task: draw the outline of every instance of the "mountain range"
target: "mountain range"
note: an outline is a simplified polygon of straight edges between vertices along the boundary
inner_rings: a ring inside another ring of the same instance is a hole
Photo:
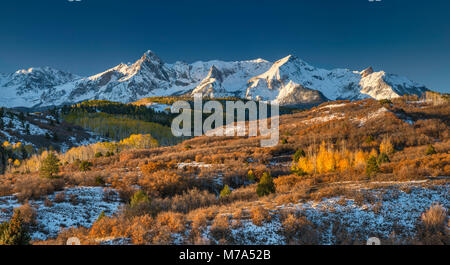
[[[223,97],[234,96],[256,100],[268,101],[282,105],[315,104],[330,100],[346,99],[355,100],[371,97],[376,99],[393,98],[406,94],[415,94],[419,95],[428,90],[425,86],[412,81],[407,78],[382,71],[376,72],[370,67],[361,71],[354,71],[347,69],[337,69],[329,70],[317,68],[292,55],[287,56],[273,63],[263,59],[229,62],[214,60],[204,62],[200,61],[189,64],[181,61],[171,64],[163,62],[153,51],[147,51],[133,64],[121,64],[96,75],[85,77],[47,67],[19,70],[10,74],[0,74],[0,106],[9,107],[40,107],[75,103],[93,99],[102,99],[127,103],[135,101],[145,97],[201,94],[208,97]]]

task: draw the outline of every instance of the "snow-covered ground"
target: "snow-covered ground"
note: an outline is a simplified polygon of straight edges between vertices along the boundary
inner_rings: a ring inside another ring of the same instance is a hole
[[[27,121],[24,121],[23,123],[19,121],[16,117],[12,119],[9,117],[3,117],[3,124],[5,125],[5,129],[8,129],[8,124],[11,124],[12,126],[10,129],[17,133],[24,134],[26,134],[25,129],[26,126],[29,126],[29,131],[30,135],[44,135],[47,133],[49,133],[48,130],[43,129],[39,127],[34,124]],[[10,142],[14,142],[14,139],[10,136],[11,137]]]
[[[341,225],[347,228],[348,232],[352,235],[365,235],[367,238],[373,236],[381,238],[387,238],[395,230],[398,236],[414,236],[416,225],[422,213],[429,209],[433,204],[438,203],[449,209],[450,205],[450,201],[448,196],[450,186],[436,186],[432,189],[415,187],[409,193],[396,189],[383,189],[373,190],[369,192],[377,198],[377,201],[373,203],[367,203],[360,206],[356,204],[354,200],[345,199],[345,203],[338,203],[341,198],[334,198],[326,199],[318,203],[312,202],[294,205],[295,209],[307,217],[310,221],[323,228],[323,231],[331,231],[331,227],[335,221],[340,221]],[[330,232],[321,235],[322,244],[334,244],[334,235]]]
[[[370,237],[378,237],[382,240],[388,238],[391,233],[395,231],[397,237],[408,237],[414,235],[416,226],[420,219],[421,214],[434,204],[439,203],[449,210],[450,204],[449,191],[450,185],[427,187],[412,187],[408,193],[398,189],[383,189],[367,190],[368,194],[377,199],[370,203],[366,202],[359,205],[352,199],[337,197],[324,199],[318,202],[312,201],[294,204],[280,205],[271,211],[272,219],[261,226],[255,226],[250,219],[241,219],[241,225],[232,229],[233,241],[238,244],[287,244],[286,239],[281,233],[282,225],[278,215],[285,210],[304,216],[314,224],[320,235],[320,244],[335,244],[336,236],[333,232],[333,226],[339,223],[339,227],[347,230],[349,235],[361,240],[366,240]],[[209,233],[210,225],[203,236],[212,239]]]
[[[251,220],[242,221],[240,226],[232,229],[232,236],[234,241],[239,244],[254,245],[271,245],[284,244],[285,238],[279,233],[282,228],[281,223],[278,218],[274,218],[269,222],[265,223],[264,225],[260,226],[255,225]]]
[[[146,107],[151,108],[157,112],[161,112],[170,113],[170,111],[171,105],[158,103],[149,103],[145,105]]]
[[[24,145],[31,145],[36,148],[39,144],[35,141],[28,141],[24,139],[30,136],[35,136],[54,135],[54,132],[40,127],[37,125],[44,124],[49,124],[51,120],[55,121],[54,117],[46,114],[45,119],[42,115],[34,113],[28,114],[33,117],[33,121],[25,120],[23,122],[19,120],[18,115],[15,114],[11,116],[7,115],[1,119],[3,120],[4,128],[0,130],[0,142],[8,141],[9,143],[14,144],[20,142]],[[87,145],[99,142],[110,141],[108,139],[90,131],[86,131],[91,137],[79,140],[73,135],[59,144],[61,152],[65,152],[71,148],[69,147]],[[29,132],[25,131],[28,126]]]
[[[32,207],[36,209],[37,215],[36,219],[37,225],[33,227],[31,237],[36,240],[43,240],[49,237],[55,237],[62,228],[77,227],[83,226],[88,228],[93,224],[103,210],[106,215],[111,215],[117,211],[120,204],[118,195],[115,191],[101,187],[76,187],[66,189],[48,196],[48,200],[52,202],[51,206],[46,206],[43,199],[29,202]],[[21,206],[21,205],[14,196],[8,196],[0,197],[0,222],[9,220],[13,212],[14,208]],[[64,192],[65,200],[61,202],[55,202],[55,196]],[[105,192],[111,192],[112,196],[108,196],[108,200],[104,199]]]

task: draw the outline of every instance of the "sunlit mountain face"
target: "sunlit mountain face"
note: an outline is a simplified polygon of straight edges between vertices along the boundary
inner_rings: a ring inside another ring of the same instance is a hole
[[[366,98],[387,99],[398,97],[407,94],[421,95],[427,88],[404,77],[382,71],[376,72],[370,67],[362,71],[353,71],[346,69],[327,70],[314,67],[295,56],[290,55],[273,63],[262,59],[244,61],[228,62],[216,60],[189,64],[182,62],[171,64],[164,63],[153,51],[148,51],[133,64],[122,64],[90,77],[81,77],[47,67],[20,70],[12,74],[0,76],[0,88],[4,93],[0,101],[0,105],[8,107],[28,107],[58,105],[96,99],[102,99],[127,103],[135,101],[145,97],[201,94],[210,97],[228,97],[233,96],[250,99],[268,101],[282,105],[320,103],[328,100],[345,99],[353,100]]]

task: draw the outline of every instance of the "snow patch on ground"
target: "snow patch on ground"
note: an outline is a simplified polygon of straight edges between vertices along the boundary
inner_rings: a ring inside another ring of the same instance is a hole
[[[302,122],[306,124],[311,124],[327,122],[333,120],[338,119],[342,119],[345,117],[341,114],[331,114],[325,116],[317,117],[305,120],[305,121]]]
[[[357,203],[352,199],[339,197],[322,199],[322,201],[311,201],[293,204],[294,203],[276,206],[275,210],[271,210],[271,220],[266,222],[261,226],[254,225],[250,219],[240,219],[241,225],[231,226],[233,241],[238,244],[268,244],[273,245],[286,244],[286,238],[281,234],[282,226],[280,219],[280,213],[285,210],[296,213],[300,216],[304,216],[315,225],[316,231],[320,231],[320,245],[336,244],[336,236],[333,232],[334,225],[346,229],[349,235],[363,242],[373,236],[378,237],[382,240],[387,238],[395,231],[397,238],[413,237],[416,231],[416,226],[420,219],[421,214],[427,210],[434,204],[440,204],[449,209],[450,205],[449,194],[450,184],[441,186],[433,186],[429,188],[419,187],[410,187],[410,191],[406,192],[395,188],[383,188],[371,190],[366,190],[368,195],[364,199],[371,197],[376,198],[369,202]],[[204,237],[214,241],[210,233],[210,226],[204,232]]]
[[[37,225],[32,228],[31,238],[35,240],[44,240],[50,237],[55,237],[62,228],[77,227],[90,227],[96,220],[103,210],[106,215],[111,215],[117,211],[120,203],[117,193],[113,190],[106,190],[102,187],[76,187],[66,189],[48,196],[48,200],[53,202],[51,206],[46,206],[43,199],[29,202],[31,206],[36,209],[37,215]],[[0,198],[0,222],[9,220],[13,212],[13,209],[21,205],[14,196],[5,196]],[[59,203],[55,202],[55,196],[60,193],[65,193],[65,201]],[[112,196],[108,196],[108,200],[104,199],[105,190],[107,192],[111,191]]]
[[[151,108],[157,112],[161,112],[170,113],[169,109],[171,108],[171,105],[158,103],[148,103],[145,105],[147,108]]]
[[[260,226],[255,225],[252,221],[248,220],[242,221],[240,226],[232,230],[232,235],[234,242],[238,244],[253,245],[275,245],[284,244],[284,236],[280,235],[279,232],[282,229],[280,221],[277,218]]]
[[[359,125],[360,127],[364,125],[367,122],[374,119],[379,117],[383,115],[388,112],[390,111],[384,107],[381,108],[373,112],[368,114],[367,116],[360,119],[359,120]]]
[[[306,216],[310,221],[322,228],[322,231],[329,231],[321,234],[321,244],[334,244],[335,237],[331,232],[331,226],[334,222],[339,221],[343,227],[347,229],[350,234],[361,237],[367,237],[376,236],[380,238],[387,238],[395,230],[398,236],[414,236],[416,225],[422,213],[429,209],[433,204],[438,203],[442,205],[448,209],[450,207],[449,192],[449,185],[444,186],[436,186],[431,189],[418,187],[411,188],[409,193],[396,189],[380,189],[367,191],[378,199],[376,202],[357,205],[354,200],[345,199],[345,203],[339,202],[342,198],[331,198],[325,199],[320,202],[313,202],[301,203],[290,206],[299,213]]]
[[[26,134],[25,129],[28,124],[29,127],[29,131],[30,135],[44,135],[49,132],[48,131],[37,126],[27,121],[23,121],[25,122],[23,123],[17,119],[12,119],[8,117],[3,117],[3,124],[4,124],[6,129],[7,129],[7,125],[10,124],[12,125],[11,130],[13,130],[17,133]]]
[[[349,103],[342,103],[338,104],[332,104],[321,107],[318,109],[332,109],[342,107],[347,105]]]
[[[202,162],[198,162],[194,161],[195,162],[186,162],[180,163],[177,165],[178,169],[182,169],[186,167],[193,167],[204,168],[208,168],[212,166],[211,164],[206,164]]]

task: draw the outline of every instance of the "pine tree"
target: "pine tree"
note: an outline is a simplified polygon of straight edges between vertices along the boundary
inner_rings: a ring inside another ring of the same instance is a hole
[[[385,153],[380,153],[380,154],[377,159],[377,160],[378,165],[382,165],[380,164],[384,163],[390,162],[390,160],[387,154]]]
[[[229,196],[231,193],[231,191],[228,185],[225,185],[225,186],[221,192],[220,193],[220,198],[223,198]]]
[[[306,155],[303,149],[298,149],[300,150],[297,150],[293,156],[294,163],[295,162],[299,162],[297,161],[301,158],[299,157],[305,157]]]
[[[135,192],[132,197],[130,201],[130,206],[133,208],[143,203],[147,203],[149,202],[149,198],[147,194],[141,190]]]
[[[368,135],[365,140],[365,143],[369,144],[373,142],[375,140],[373,136],[372,135]]]
[[[99,221],[105,217],[105,212],[103,209],[102,211],[98,217],[96,221],[98,222]]]
[[[372,156],[371,155],[367,161],[366,168],[366,173],[369,177],[370,176],[374,175],[379,172],[379,168],[378,166],[376,157]]]
[[[91,162],[87,161],[81,161],[79,168],[81,171],[86,172],[91,170],[92,164]]]
[[[22,123],[23,124],[25,120],[25,116],[23,112],[20,112],[18,116],[19,119]]]
[[[30,125],[27,123],[25,126],[25,133],[28,135],[30,135]]]
[[[257,193],[259,197],[261,197],[275,192],[275,186],[272,178],[270,174],[265,172],[261,178],[256,190]]]
[[[56,178],[56,174],[59,173],[59,165],[60,161],[57,157],[53,152],[50,152],[47,156],[43,161],[41,166],[39,170],[40,176],[44,178]]]
[[[26,227],[21,216],[20,211],[16,211],[13,216],[9,222],[5,222],[0,225],[0,245],[28,245],[30,240],[30,236],[29,235]]]
[[[427,149],[426,151],[426,155],[432,155],[437,153],[433,145],[430,144]]]

